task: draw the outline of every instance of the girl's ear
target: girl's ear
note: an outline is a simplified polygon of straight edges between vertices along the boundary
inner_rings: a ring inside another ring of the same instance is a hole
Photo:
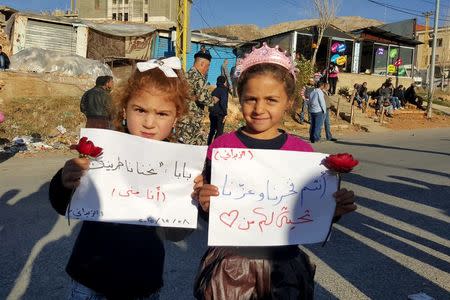
[[[286,109],[287,107],[287,111],[288,110],[292,109],[294,102],[294,97],[293,97],[289,99],[288,100],[287,105]]]
[[[122,112],[123,118],[124,119],[126,119],[126,110],[127,109],[123,108],[123,114]]]

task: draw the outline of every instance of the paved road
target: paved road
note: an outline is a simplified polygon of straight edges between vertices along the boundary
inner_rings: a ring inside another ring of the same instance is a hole
[[[351,216],[345,217],[336,225],[330,242],[323,248],[317,245],[305,247],[317,265],[316,290],[317,299],[406,299],[407,295],[422,292],[439,299],[448,299],[450,288],[450,217],[450,129],[435,129],[359,135],[343,138],[337,143],[323,143],[315,145],[318,151],[330,153],[345,152],[353,153],[362,162],[355,173],[345,175],[343,186],[355,190],[358,196],[359,210]],[[69,281],[63,270],[79,227],[74,221],[69,228],[67,222],[52,211],[47,199],[47,191],[50,178],[67,157],[51,155],[44,155],[37,158],[12,158],[0,164],[0,299],[64,299]],[[191,287],[197,264],[206,246],[205,225],[200,223],[201,228],[184,242],[167,245],[166,285],[162,293],[162,299],[191,299]]]

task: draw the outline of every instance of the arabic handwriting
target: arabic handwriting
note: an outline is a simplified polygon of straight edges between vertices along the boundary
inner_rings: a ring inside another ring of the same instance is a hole
[[[225,160],[223,161],[230,160],[251,160],[255,157],[254,156],[252,151],[248,149],[241,149],[243,150],[236,149],[218,148],[214,155],[213,159],[216,160]]]
[[[327,187],[326,183],[325,172],[321,172],[321,177],[317,179],[317,178],[313,180],[302,189],[300,194],[301,202],[301,206],[303,206],[304,200],[304,192],[309,191],[307,192],[311,192],[322,191],[318,199],[322,199],[326,192],[326,187]]]
[[[316,195],[316,197],[323,198],[326,192],[327,185],[325,175],[327,174],[323,172],[320,178],[316,178],[310,183],[301,189],[296,186],[290,177],[285,183],[279,184],[280,180],[273,181],[270,179],[266,180],[265,187],[263,191],[256,189],[248,184],[235,180],[227,174],[225,174],[223,182],[221,186],[221,196],[228,197],[234,200],[250,200],[259,202],[260,201],[272,201],[274,206],[278,206],[286,200],[299,197],[302,205],[306,196],[310,197],[313,195],[306,195],[305,192],[320,192],[320,195]]]
[[[90,166],[90,170],[97,170],[102,169],[113,172],[122,170],[130,173],[134,173],[145,176],[153,176],[161,174],[167,174],[168,168],[165,163],[161,161],[152,163],[148,162],[135,161],[131,161],[126,159],[121,159],[119,155],[117,159],[112,162],[108,160],[96,160],[92,161]],[[174,173],[173,173],[176,178],[183,178],[189,180],[193,177],[189,170],[189,166],[187,162],[182,162],[176,161],[174,168]]]
[[[291,212],[285,205],[279,211],[262,207],[257,207],[252,210],[248,217],[244,217],[240,218],[241,215],[239,211],[235,209],[221,213],[218,218],[223,224],[232,229],[237,229],[243,231],[247,231],[254,228],[262,233],[269,227],[281,229],[287,227],[291,230],[295,229],[296,225],[313,222],[314,221],[311,215],[311,211],[307,208],[302,215],[290,217]]]
[[[183,164],[182,171],[179,171],[178,168],[178,161],[176,161],[175,164],[174,173],[174,177],[180,178],[182,177],[187,179],[188,181],[192,176],[190,172],[189,174],[186,170],[186,166],[187,164],[185,161]]]
[[[111,193],[111,197],[114,198],[115,197],[119,197],[123,198],[133,196],[140,198],[144,198],[150,200],[154,200],[158,201],[165,202],[166,198],[166,194],[162,191],[160,186],[158,186],[154,188],[146,188],[142,191],[136,190],[132,188],[122,190],[118,190],[116,194],[116,188],[113,188]]]
[[[92,209],[84,208],[70,208],[68,214],[71,216],[75,218],[84,219],[97,219],[102,216],[103,216],[103,211],[101,210]]]

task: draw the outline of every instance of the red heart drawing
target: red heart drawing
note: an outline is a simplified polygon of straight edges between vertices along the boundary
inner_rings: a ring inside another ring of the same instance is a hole
[[[229,212],[225,212],[220,215],[220,218],[221,222],[231,228],[235,221],[237,220],[239,213],[237,210],[233,210]]]

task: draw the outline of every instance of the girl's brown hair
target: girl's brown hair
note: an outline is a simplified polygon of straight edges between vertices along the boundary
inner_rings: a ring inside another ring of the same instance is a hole
[[[188,83],[182,71],[180,70],[174,70],[177,74],[177,78],[166,77],[166,75],[158,68],[153,69],[142,72],[136,69],[128,80],[128,81],[114,89],[112,96],[113,100],[112,112],[113,118],[113,123],[117,131],[126,132],[126,128],[122,125],[123,117],[123,112],[131,98],[137,96],[144,91],[151,93],[160,93],[165,94],[164,98],[168,101],[173,102],[176,107],[177,118],[181,117],[187,112],[187,108],[190,97],[190,91]]]
[[[285,91],[289,99],[293,99],[295,92],[295,80],[292,74],[285,68],[279,65],[270,63],[260,63],[252,66],[245,70],[240,76],[238,80],[237,91],[238,89],[238,95],[242,95],[244,87],[248,81],[254,77],[261,75],[271,75],[275,79],[284,84]]]

